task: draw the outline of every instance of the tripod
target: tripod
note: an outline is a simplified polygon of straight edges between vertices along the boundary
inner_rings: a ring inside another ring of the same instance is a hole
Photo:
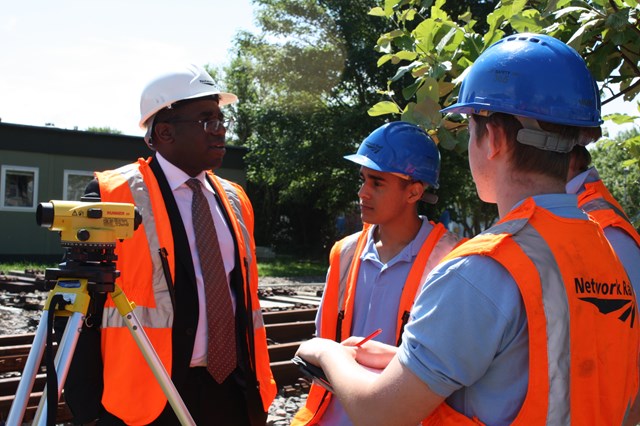
[[[48,287],[55,282],[46,302],[42,317],[38,326],[15,397],[6,422],[6,426],[20,426],[29,401],[29,397],[45,348],[48,324],[52,324],[53,315],[69,316],[55,359],[55,372],[51,372],[47,368],[47,375],[54,374],[58,377],[57,390],[57,400],[49,394],[48,384],[45,388],[33,420],[33,425],[47,425],[47,412],[58,407],[48,407],[50,401],[58,403],[88,308],[92,292],[109,292],[119,313],[122,317],[146,361],[182,425],[196,425],[165,369],[134,312],[135,304],[130,302],[120,287],[114,283],[119,274],[115,267],[114,245],[100,245],[100,247],[81,247],[76,246],[67,248],[67,261],[54,268],[46,270],[45,279]]]

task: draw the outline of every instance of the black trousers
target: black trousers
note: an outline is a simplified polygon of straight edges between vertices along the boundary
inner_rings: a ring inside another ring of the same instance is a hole
[[[186,380],[177,389],[195,422],[199,426],[203,425],[238,426],[250,425],[247,405],[243,389],[237,382],[235,378],[237,371],[230,375],[222,384],[218,384],[207,371],[205,367],[190,368]],[[162,413],[151,425],[158,426],[174,426],[180,424],[171,406],[168,402]],[[101,426],[121,426],[126,424],[109,412],[96,423]]]

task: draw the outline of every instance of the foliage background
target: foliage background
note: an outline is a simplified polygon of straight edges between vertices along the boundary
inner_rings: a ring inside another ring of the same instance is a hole
[[[487,47],[505,35],[520,32],[545,33],[561,39],[576,49],[584,58],[602,90],[603,104],[619,97],[634,99],[640,92],[640,28],[638,24],[638,3],[634,0],[502,0],[452,1],[438,0],[256,0],[258,34],[240,32],[235,39],[235,55],[229,68],[214,71],[224,75],[228,89],[239,95],[234,143],[251,148],[247,156],[249,191],[256,213],[256,237],[258,244],[303,257],[324,258],[335,239],[360,227],[357,204],[358,168],[341,157],[354,152],[362,140],[383,122],[402,119],[422,126],[438,141],[443,161],[438,204],[421,206],[421,211],[434,220],[450,217],[466,236],[473,236],[491,224],[497,217],[496,207],[479,201],[468,169],[466,153],[468,136],[465,122],[458,116],[442,116],[439,109],[454,102],[463,73]],[[603,142],[593,156],[605,183],[610,183],[615,196],[622,197],[630,216],[636,216],[640,198],[636,190],[640,139],[634,132]],[[621,123],[633,123],[638,117],[616,114],[605,118]],[[340,217],[346,224],[342,230],[335,225]]]
[[[592,158],[592,163],[598,171],[603,181],[613,196],[621,205],[636,227],[640,226],[640,169],[627,161],[630,155],[624,141],[640,136],[640,130],[636,128],[621,133],[614,139],[604,139],[596,143],[590,151]]]

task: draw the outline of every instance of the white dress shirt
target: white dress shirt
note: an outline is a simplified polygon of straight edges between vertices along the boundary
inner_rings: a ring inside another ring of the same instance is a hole
[[[190,366],[206,366],[207,344],[207,325],[204,283],[196,244],[192,218],[192,190],[184,183],[192,177],[171,163],[156,152],[156,158],[166,177],[175,199],[182,219],[187,236],[192,257],[198,293],[199,309],[198,323]],[[220,246],[223,261],[227,277],[229,283],[229,275],[235,265],[235,249],[233,237],[227,224],[222,210],[215,197],[215,192],[205,177],[204,171],[194,177],[203,183],[204,193],[210,206],[213,219]],[[235,313],[235,300],[233,292],[229,289],[234,311]]]

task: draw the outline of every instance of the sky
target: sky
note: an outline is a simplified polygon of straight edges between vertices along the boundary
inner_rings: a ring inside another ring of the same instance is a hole
[[[144,86],[157,72],[174,64],[191,63],[216,66],[228,64],[233,36],[241,29],[257,32],[250,0],[11,0],[3,3],[0,19],[0,115],[1,122],[41,126],[50,123],[59,128],[84,130],[90,127],[109,127],[130,135],[141,136],[144,132],[138,127],[140,94]]]
[[[226,65],[231,57],[232,39],[239,30],[256,31],[251,0],[12,0],[4,2],[0,19],[0,115],[1,122],[41,126],[50,124],[59,128],[84,130],[90,127],[109,127],[129,135],[142,136],[143,132],[139,127],[139,96],[144,86],[158,71],[180,63],[217,66]],[[636,104],[618,100],[603,107],[603,114],[622,112],[638,115]],[[614,134],[623,128],[606,124]]]

